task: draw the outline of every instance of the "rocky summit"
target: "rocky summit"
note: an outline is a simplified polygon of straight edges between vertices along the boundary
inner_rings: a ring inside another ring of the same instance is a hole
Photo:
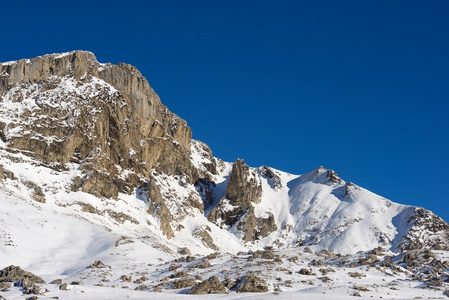
[[[241,159],[227,163],[215,157],[206,143],[192,139],[192,132],[186,122],[163,105],[147,81],[135,67],[127,64],[99,63],[93,53],[85,51],[47,55],[0,64],[0,268],[29,269],[43,278],[33,283],[33,287],[58,278],[60,285],[66,279],[73,279],[74,284],[67,282],[58,292],[68,290],[97,276],[97,287],[125,285],[141,291],[164,291],[169,289],[185,294],[277,293],[298,287],[295,282],[308,285],[312,280],[295,281],[298,276],[315,277],[318,266],[322,285],[334,280],[326,274],[337,268],[369,266],[390,274],[405,272],[406,276],[443,292],[448,278],[444,258],[449,250],[449,225],[435,214],[423,208],[395,203],[341,178],[334,171],[321,167],[302,175],[294,175],[266,166],[250,167]],[[273,270],[272,264],[278,264],[277,272],[286,272],[288,280],[260,276],[266,270]],[[139,270],[132,274],[115,274],[115,268],[119,270]],[[244,264],[254,266],[247,274],[241,269]],[[224,268],[231,264],[234,270],[214,269],[214,265]],[[423,275],[426,266],[436,271]],[[295,251],[308,256],[301,260]],[[160,266],[148,271],[143,266]],[[353,288],[352,294],[360,293],[360,288]],[[42,294],[42,289],[36,288],[35,294]],[[254,260],[263,260],[263,265],[257,264]]]

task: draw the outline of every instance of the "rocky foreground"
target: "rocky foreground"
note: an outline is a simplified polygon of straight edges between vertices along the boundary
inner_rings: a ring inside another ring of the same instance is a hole
[[[264,250],[245,253],[229,254],[213,253],[206,256],[189,255],[189,249],[178,249],[181,253],[177,259],[150,264],[129,265],[125,268],[108,265],[100,261],[96,261],[74,276],[49,279],[47,284],[42,278],[14,266],[10,266],[0,271],[0,295],[5,298],[23,295],[29,299],[53,299],[90,298],[98,288],[107,299],[114,294],[120,298],[146,298],[166,294],[183,294],[192,295],[215,294],[226,294],[231,299],[242,293],[260,293],[259,297],[290,296],[294,293],[306,293],[313,297],[327,297],[343,298],[351,296],[367,298],[406,299],[412,296],[416,299],[423,298],[446,298],[449,294],[448,285],[449,279],[447,253],[428,250],[407,252],[400,255],[393,255],[384,249],[378,248],[372,251],[350,255],[341,255],[323,251],[315,253],[308,247],[280,251]]]

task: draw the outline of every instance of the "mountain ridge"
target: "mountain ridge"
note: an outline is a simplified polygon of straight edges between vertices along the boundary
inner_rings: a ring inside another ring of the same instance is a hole
[[[239,159],[231,164],[214,157],[207,144],[192,139],[192,133],[186,122],[168,110],[140,72],[133,66],[122,63],[115,65],[99,63],[93,53],[85,51],[74,51],[61,54],[52,54],[0,64],[0,113],[2,117],[0,124],[0,173],[3,195],[15,194],[35,200],[32,206],[73,215],[127,236],[137,238],[142,231],[151,236],[158,236],[160,247],[174,252],[185,245],[201,254],[219,250],[233,252],[249,249],[305,247],[341,253],[352,253],[384,247],[396,252],[425,248],[449,250],[448,234],[449,228],[446,222],[426,209],[394,203],[340,178],[336,172],[320,167],[302,175],[293,175],[265,166],[253,169]],[[60,174],[62,179],[55,183],[46,181],[24,171],[22,164],[34,172]],[[116,203],[126,203],[125,207]]]

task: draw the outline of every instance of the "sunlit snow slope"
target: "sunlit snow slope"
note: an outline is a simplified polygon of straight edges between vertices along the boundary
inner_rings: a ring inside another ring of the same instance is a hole
[[[186,123],[163,106],[144,78],[134,67],[124,64],[99,64],[91,52],[76,51],[60,55],[53,55],[1,64],[0,89],[0,267],[15,263],[45,273],[70,274],[97,260],[141,261],[144,256],[148,264],[158,259],[175,257],[184,247],[197,254],[207,254],[217,251],[231,253],[269,247],[280,249],[303,246],[340,253],[353,253],[381,246],[394,252],[419,248],[449,249],[448,235],[449,227],[445,221],[426,209],[394,203],[340,178],[334,171],[321,167],[303,175],[293,175],[267,167],[252,168],[239,161],[230,164],[214,157],[206,144],[191,139],[191,132]],[[117,245],[133,244],[125,254],[116,256]],[[253,227],[257,234],[249,235]]]

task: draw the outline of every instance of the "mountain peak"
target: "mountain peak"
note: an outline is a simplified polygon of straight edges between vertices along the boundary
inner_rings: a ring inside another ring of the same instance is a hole
[[[74,51],[65,53],[45,55],[4,65],[0,63],[0,94],[2,98],[0,109],[2,116],[0,123],[0,134],[8,147],[27,152],[47,163],[57,163],[64,164],[71,161],[81,163],[82,174],[73,182],[72,190],[80,189],[98,196],[115,197],[121,192],[129,193],[133,191],[140,177],[146,177],[155,166],[169,174],[190,173],[191,167],[189,156],[191,137],[191,131],[186,122],[168,110],[161,102],[146,80],[135,67],[121,63],[116,65],[106,64],[99,64],[94,54],[87,51]],[[122,170],[132,169],[132,176],[123,176]],[[197,175],[193,174],[189,180],[194,180]]]
[[[445,222],[427,212],[392,202],[343,180],[336,172],[321,166],[303,175],[293,175],[265,166],[251,169],[241,158],[232,163],[215,158],[206,144],[192,140],[192,133],[186,122],[173,113],[164,105],[137,68],[127,64],[100,64],[92,52],[78,50],[0,64],[0,193],[10,204],[19,203],[24,212],[38,215],[39,225],[55,213],[60,219],[76,217],[87,228],[93,224],[114,234],[136,240],[148,235],[159,242],[156,247],[172,254],[187,246],[194,252],[202,254],[218,251],[233,253],[269,247],[283,249],[302,245],[344,253],[350,253],[382,246],[393,251],[406,251],[416,247],[449,249],[446,237],[449,228]],[[0,211],[0,219],[12,219],[13,205],[6,212]],[[442,233],[431,232],[436,225]],[[35,224],[26,227],[39,227]]]
[[[330,185],[342,185],[345,183],[336,172],[330,169],[328,169],[322,166],[320,166],[310,172],[303,175],[302,176],[303,180],[310,181],[321,184]]]

